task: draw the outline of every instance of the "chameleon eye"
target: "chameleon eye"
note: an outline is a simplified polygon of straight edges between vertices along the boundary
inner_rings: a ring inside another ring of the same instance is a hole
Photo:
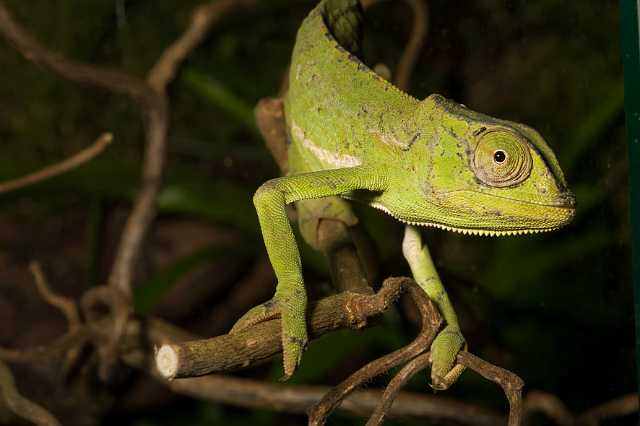
[[[506,155],[504,151],[500,150],[496,150],[494,153],[494,161],[497,163],[501,163],[505,161],[506,159]]]
[[[532,160],[527,143],[522,138],[511,131],[504,129],[497,129],[483,133],[480,137],[474,153],[473,168],[476,175],[483,183],[493,187],[505,187],[514,185],[523,181],[531,174]]]

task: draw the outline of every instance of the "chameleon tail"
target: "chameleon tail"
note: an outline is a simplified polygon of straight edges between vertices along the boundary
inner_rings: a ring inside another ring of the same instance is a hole
[[[360,53],[362,44],[363,11],[359,0],[325,0],[324,5],[323,14],[325,18],[326,24],[340,45],[352,53],[356,55]]]

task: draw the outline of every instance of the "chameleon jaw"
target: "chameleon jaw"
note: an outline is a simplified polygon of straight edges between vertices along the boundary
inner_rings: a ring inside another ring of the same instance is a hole
[[[370,203],[369,205],[377,209],[386,213],[402,223],[410,225],[436,228],[448,231],[459,233],[466,235],[483,236],[495,237],[508,236],[543,233],[553,231],[559,229],[559,226],[546,228],[536,229],[503,230],[476,229],[470,228],[459,228],[433,222],[420,222],[405,220],[395,215],[382,205],[377,203]]]

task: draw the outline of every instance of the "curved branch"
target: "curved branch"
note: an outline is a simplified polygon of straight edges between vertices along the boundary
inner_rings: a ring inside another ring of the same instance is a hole
[[[431,353],[427,352],[418,356],[405,365],[397,375],[391,380],[386,388],[378,405],[366,424],[366,426],[377,426],[382,424],[385,418],[390,411],[403,386],[418,372],[424,369],[431,364]]]
[[[11,411],[19,417],[32,422],[40,426],[60,426],[61,424],[56,418],[41,406],[23,397],[17,390],[13,376],[9,368],[4,362],[0,361],[0,388],[2,399]]]
[[[406,92],[409,91],[412,77],[416,62],[423,46],[425,44],[428,31],[429,11],[425,0],[406,0],[413,12],[413,25],[409,40],[403,52],[395,73],[394,83],[397,87]]]
[[[34,63],[42,65],[57,73],[64,78],[79,83],[93,85],[117,93],[124,94],[145,105],[156,103],[157,96],[145,82],[139,78],[130,76],[117,70],[75,62],[66,58],[62,55],[52,51],[42,45],[17,22],[13,18],[4,3],[0,0],[0,32],[16,49],[21,54],[28,60]]]
[[[20,189],[40,182],[67,172],[82,165],[91,160],[104,151],[105,148],[111,143],[113,138],[111,133],[103,133],[92,145],[76,154],[58,163],[46,167],[28,175],[8,181],[0,182],[0,193],[5,193]],[[0,3],[0,16],[1,18],[2,6]]]
[[[508,426],[518,426],[522,424],[523,413],[522,398],[522,390],[524,383],[521,378],[509,371],[500,367],[495,366],[468,352],[464,351],[458,354],[457,359],[458,363],[463,365],[473,370],[488,380],[495,382],[501,386],[508,400],[510,406],[508,421]]]
[[[147,81],[152,88],[159,93],[164,93],[167,84],[173,80],[180,65],[197,45],[205,38],[212,26],[228,12],[232,9],[240,6],[247,7],[251,7],[255,5],[255,0],[219,0],[198,6],[192,13],[190,24],[180,37],[162,52],[161,56],[149,72],[147,76]]]
[[[421,330],[418,336],[408,345],[402,348],[369,363],[343,381],[324,396],[322,400],[309,410],[309,425],[323,425],[331,412],[340,404],[343,399],[358,387],[388,370],[405,362],[418,355],[429,347],[442,323],[442,319],[437,310],[421,288],[410,278],[388,278],[383,285],[396,285],[409,291],[420,313],[421,319]]]

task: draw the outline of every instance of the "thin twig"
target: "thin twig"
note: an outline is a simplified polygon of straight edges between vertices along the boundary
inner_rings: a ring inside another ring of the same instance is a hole
[[[382,424],[385,418],[390,411],[393,404],[400,392],[402,387],[418,372],[424,369],[431,364],[431,353],[427,352],[418,356],[405,365],[397,375],[390,381],[385,390],[379,404],[367,422],[366,426],[377,426]]]
[[[488,380],[495,382],[501,386],[508,400],[510,409],[509,411],[508,426],[521,426],[523,416],[522,397],[522,390],[524,383],[520,377],[505,369],[495,366],[468,352],[464,351],[458,354],[457,358],[457,362],[476,372]]]
[[[421,314],[421,330],[419,335],[408,345],[376,360],[366,365],[343,381],[326,394],[324,398],[309,411],[309,425],[323,425],[329,415],[340,403],[343,399],[358,387],[375,377],[394,367],[415,357],[429,347],[441,325],[442,320],[436,309],[423,291],[413,280],[406,278],[390,278],[384,281],[386,285],[399,285],[404,288],[408,289]]]
[[[60,310],[66,318],[68,325],[70,331],[79,327],[81,323],[77,305],[74,301],[66,297],[55,294],[50,288],[42,270],[40,263],[36,261],[30,263],[29,268],[33,275],[35,280],[36,286],[40,295],[44,301]]]
[[[405,0],[411,7],[413,14],[413,25],[409,41],[405,47],[395,73],[394,83],[397,87],[406,92],[410,90],[411,79],[416,65],[417,59],[426,40],[428,29],[429,15],[428,6],[425,0]]]
[[[413,23],[409,40],[404,49],[395,73],[394,84],[403,91],[409,91],[411,80],[417,59],[425,42],[428,31],[429,15],[428,5],[425,0],[404,0],[412,8],[413,18]],[[362,8],[367,9],[380,2],[380,0],[361,0]]]
[[[166,89],[167,84],[174,79],[178,68],[190,53],[206,36],[213,25],[230,10],[238,6],[251,7],[255,5],[255,0],[219,0],[198,6],[192,13],[190,24],[180,37],[162,52],[161,56],[149,72],[147,76],[147,81],[152,88],[159,93],[163,93]]]
[[[58,426],[62,424],[51,414],[41,406],[23,397],[16,388],[13,376],[9,368],[4,362],[0,361],[0,387],[2,399],[11,411],[19,417],[29,421],[40,426]]]
[[[589,409],[578,417],[577,424],[584,425],[598,425],[601,421],[614,418],[626,416],[636,412],[638,412],[640,406],[639,401],[640,396],[636,393],[632,393],[612,400]]]
[[[96,66],[80,63],[70,60],[59,54],[50,50],[42,45],[18,23],[14,20],[4,3],[0,0],[0,32],[9,42],[13,44],[17,51],[30,61],[50,69],[66,79],[80,83],[93,85],[117,93],[124,94],[145,105],[155,103],[156,95],[144,81],[126,74],[119,71],[100,66]]]
[[[26,349],[13,349],[0,347],[0,359],[12,363],[23,363],[44,362],[53,360],[67,352],[83,345],[89,341],[95,339],[97,336],[95,331],[89,327],[84,326],[67,333],[48,344]],[[102,328],[109,324],[103,323]]]
[[[104,133],[89,147],[70,157],[58,163],[46,167],[28,175],[8,181],[0,182],[0,194],[17,190],[51,178],[67,172],[80,166],[91,160],[101,153],[112,141],[112,133]],[[1,18],[2,6],[0,3],[0,16]]]
[[[576,419],[566,406],[557,396],[545,392],[533,390],[527,393],[523,402],[524,417],[527,418],[531,417],[535,413],[542,413],[549,418],[554,420],[557,425],[562,426],[570,426],[575,425]]]

